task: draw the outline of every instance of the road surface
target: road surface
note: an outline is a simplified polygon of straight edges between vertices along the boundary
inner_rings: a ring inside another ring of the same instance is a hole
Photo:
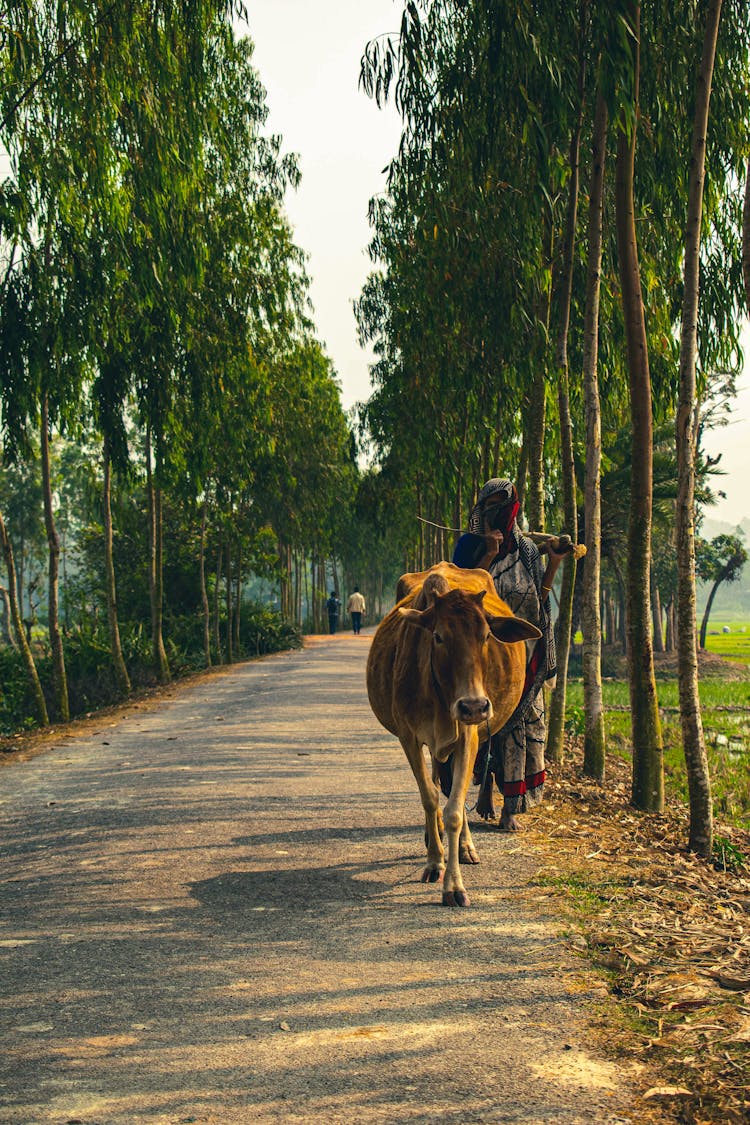
[[[592,1021],[602,984],[589,976],[553,895],[541,884],[532,841],[479,825],[474,837],[483,862],[465,873],[471,908],[443,909],[438,886],[421,884],[423,819],[417,791],[399,744],[373,719],[363,687],[368,635],[342,634],[317,640],[300,652],[281,654],[218,671],[120,715],[97,719],[36,757],[0,768],[0,815],[3,857],[0,878],[0,1122],[25,1125],[169,1123],[516,1122],[525,1125],[609,1125],[630,1120],[634,1100],[627,1070],[597,1047]]]

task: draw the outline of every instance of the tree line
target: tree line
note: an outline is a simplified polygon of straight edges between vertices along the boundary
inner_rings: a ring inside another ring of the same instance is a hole
[[[633,743],[633,804],[657,812],[663,807],[663,761],[653,647],[664,647],[663,607],[678,650],[681,714],[691,805],[690,847],[711,854],[711,797],[699,703],[695,596],[696,528],[714,487],[701,440],[706,426],[725,420],[740,363],[739,331],[750,290],[750,22],[745,0],[520,2],[493,0],[407,0],[398,34],[385,34],[366,45],[360,83],[380,104],[392,96],[405,122],[399,152],[390,166],[387,190],[371,202],[373,270],[356,306],[361,337],[375,347],[374,393],[360,411],[360,426],[380,469],[379,488],[392,499],[393,529],[411,566],[419,568],[447,555],[482,481],[496,474],[515,478],[529,529],[565,531],[589,546],[578,576],[573,558],[564,565],[558,625],[559,674],[550,709],[548,755],[562,754],[566,668],[573,627],[582,624],[586,773],[603,778],[606,751],[601,684],[602,628],[622,631],[628,655]]]
[[[326,586],[355,583],[359,564],[371,563],[360,584],[384,590],[375,531],[351,535],[360,486],[356,444],[341,402],[335,371],[314,331],[304,253],[297,247],[283,208],[284,194],[300,180],[296,161],[266,129],[265,92],[252,62],[252,41],[235,30],[245,8],[234,0],[140,0],[124,5],[95,0],[9,0],[0,16],[0,138],[5,162],[0,191],[0,518],[7,638],[25,669],[36,722],[71,716],[66,657],[84,630],[111,670],[120,696],[130,692],[135,648],[162,683],[171,677],[170,659],[189,643],[206,664],[235,658],[243,646],[243,588],[265,578],[282,619],[320,628]],[[71,570],[61,620],[60,562]],[[37,608],[46,628],[46,645],[33,627]],[[39,659],[49,665],[49,686],[38,676]]]
[[[602,778],[606,752],[601,689],[602,642],[619,639],[628,651],[634,755],[632,802],[641,809],[661,809],[664,777],[653,649],[672,642],[679,650],[681,711],[691,799],[690,847],[711,854],[711,803],[697,689],[695,577],[722,574],[737,544],[701,545],[695,530],[715,487],[701,436],[731,408],[740,356],[738,329],[750,284],[750,26],[745,0],[614,1],[407,0],[398,32],[367,44],[360,73],[365,94],[396,99],[404,129],[385,192],[371,202],[373,271],[355,307],[361,338],[376,349],[372,395],[351,418],[342,412],[335,372],[313,328],[304,258],[283,211],[283,197],[300,176],[295,161],[265,129],[265,95],[248,40],[234,30],[245,9],[238,0],[133,0],[8,0],[0,17],[0,137],[9,165],[0,185],[0,528],[9,629],[40,723],[70,715],[66,658],[96,651],[109,665],[120,696],[129,692],[136,650],[163,682],[188,641],[206,665],[248,651],[248,586],[274,592],[279,620],[321,629],[325,591],[360,585],[372,609],[384,609],[398,574],[448,557],[482,481],[499,473],[516,479],[528,528],[565,531],[589,545],[584,565],[565,563],[559,609],[560,674],[550,713],[550,757],[562,755],[566,662],[575,628],[584,629],[585,771]],[[36,603],[48,631],[45,645],[32,627]]]

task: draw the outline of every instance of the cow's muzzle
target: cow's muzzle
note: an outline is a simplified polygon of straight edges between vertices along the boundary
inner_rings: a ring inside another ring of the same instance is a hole
[[[492,707],[489,699],[485,696],[467,696],[457,699],[454,705],[454,717],[460,722],[471,725],[488,720],[492,717]]]

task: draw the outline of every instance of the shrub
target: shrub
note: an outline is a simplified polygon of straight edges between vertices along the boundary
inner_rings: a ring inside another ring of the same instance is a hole
[[[68,631],[65,640],[65,657],[71,715],[76,716],[119,702],[122,698],[116,683],[110,652],[108,629],[98,621]],[[241,658],[301,647],[302,641],[299,629],[272,608],[254,602],[243,604],[240,625]],[[0,733],[6,735],[35,726],[33,699],[21,655],[10,647],[0,648]],[[201,614],[184,614],[165,617],[165,644],[172,674],[177,677],[204,666],[203,623]],[[123,622],[120,629],[123,654],[133,688],[154,683],[150,627],[142,622]],[[44,653],[36,656],[36,663],[51,719],[55,720],[51,657]],[[222,621],[222,637],[226,627]]]

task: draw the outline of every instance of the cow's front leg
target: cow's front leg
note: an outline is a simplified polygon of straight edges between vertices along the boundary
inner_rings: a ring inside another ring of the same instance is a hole
[[[427,848],[427,863],[421,875],[422,882],[437,882],[441,880],[445,870],[444,851],[442,841],[443,822],[439,802],[439,790],[428,772],[421,742],[411,734],[399,737],[418,785],[425,816],[425,840]]]
[[[473,853],[473,845],[466,821],[465,806],[470,777],[478,746],[478,738],[476,726],[463,727],[462,736],[453,755],[453,782],[450,796],[444,810],[444,819],[447,837],[448,855],[444,880],[443,905],[452,906],[469,906],[469,899],[462,880],[459,864],[461,856],[460,841],[466,827],[468,842]]]

